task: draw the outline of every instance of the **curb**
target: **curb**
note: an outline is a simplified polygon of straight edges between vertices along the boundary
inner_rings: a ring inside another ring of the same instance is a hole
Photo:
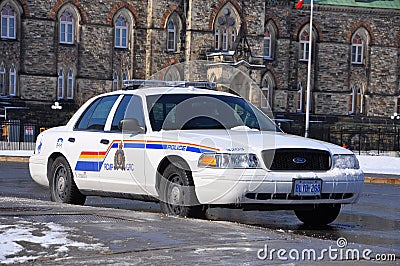
[[[29,158],[31,157],[19,156],[0,156],[0,162],[29,162]]]
[[[382,177],[384,178],[379,177],[375,177],[365,176],[364,179],[364,183],[384,184],[400,185],[400,178],[392,178]]]
[[[392,177],[374,177],[369,175],[371,174],[369,174],[364,177],[364,183],[383,184],[385,184],[400,185],[400,178]],[[29,157],[23,156],[0,156],[0,162],[24,162],[28,163],[29,161]]]

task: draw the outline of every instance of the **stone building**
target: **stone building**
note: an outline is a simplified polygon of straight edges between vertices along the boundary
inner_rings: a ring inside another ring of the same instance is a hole
[[[51,0],[47,1],[1,0],[0,79],[0,114],[5,119],[19,119],[48,125],[54,123],[56,114],[64,122],[83,102],[94,95],[120,88],[124,79],[145,79],[164,68],[182,62],[201,60],[233,66],[251,77],[262,90],[258,95],[246,96],[261,108],[270,105],[274,113],[281,118],[303,119],[306,103],[308,49],[312,35],[311,112],[316,119],[324,120],[328,116],[338,120],[352,121],[362,117],[388,118],[395,112],[400,113],[400,0],[378,0],[374,1],[354,0],[315,0],[312,33],[310,33],[310,6],[307,0],[301,9],[295,9],[295,0],[97,0]],[[179,72],[170,67],[165,75],[167,79],[183,79]],[[56,113],[50,108],[57,100],[63,108]],[[211,74],[210,79],[219,79]]]

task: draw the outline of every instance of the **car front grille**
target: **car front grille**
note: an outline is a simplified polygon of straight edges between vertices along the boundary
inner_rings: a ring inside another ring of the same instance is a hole
[[[302,170],[306,171],[315,170],[325,171],[331,169],[331,157],[328,151],[308,149],[276,149],[272,150],[264,150],[262,153],[263,160],[267,168],[271,170],[283,170],[285,171]]]

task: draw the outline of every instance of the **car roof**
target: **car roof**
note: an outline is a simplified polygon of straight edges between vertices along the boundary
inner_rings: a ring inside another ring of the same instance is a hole
[[[105,93],[98,96],[121,94],[128,94],[144,96],[172,94],[180,94],[209,95],[218,95],[239,97],[230,93],[209,89],[198,88],[189,86],[191,87],[147,87],[136,89],[124,89],[116,91]]]

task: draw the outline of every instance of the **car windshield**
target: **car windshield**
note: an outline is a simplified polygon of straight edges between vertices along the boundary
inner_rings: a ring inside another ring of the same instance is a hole
[[[154,131],[167,130],[175,130],[179,129],[183,130],[204,129],[250,129],[264,131],[275,131],[279,130],[275,124],[263,113],[242,98],[232,96],[218,95],[186,94],[166,94],[164,95],[155,95],[147,96],[147,104],[151,126]]]

